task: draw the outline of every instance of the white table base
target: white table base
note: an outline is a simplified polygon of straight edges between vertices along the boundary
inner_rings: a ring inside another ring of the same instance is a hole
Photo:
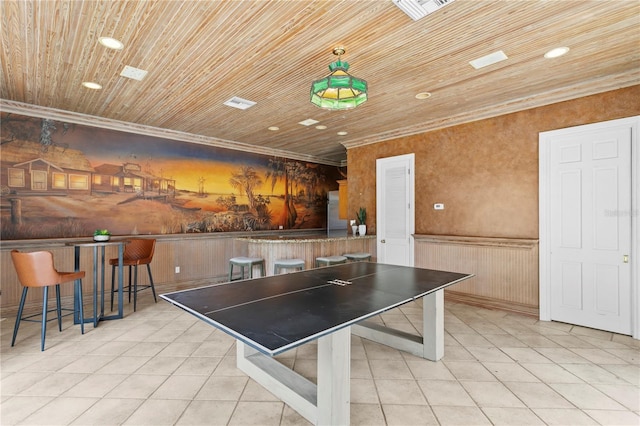
[[[423,298],[423,315],[424,337],[389,328],[376,323],[364,321],[342,329],[318,339],[317,385],[288,368],[273,358],[237,341],[237,367],[315,425],[348,425],[350,421],[350,383],[351,333],[370,340],[434,361],[439,360],[444,354],[444,294],[442,289]]]
[[[294,409],[314,425],[348,425],[350,421],[350,389],[351,327],[346,327],[335,332],[318,339],[318,346],[317,385],[283,365],[273,358],[263,354],[237,340],[237,364],[238,368]]]
[[[352,326],[353,334],[412,354],[433,361],[437,361],[443,357],[444,353],[444,290],[439,290],[422,298],[423,308],[423,337],[387,327],[370,321],[363,321]]]

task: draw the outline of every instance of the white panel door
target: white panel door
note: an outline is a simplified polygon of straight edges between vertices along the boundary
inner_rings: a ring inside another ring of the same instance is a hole
[[[414,266],[413,241],[414,225],[414,153],[400,156],[378,159],[376,179],[377,187],[376,225],[378,262],[397,265]]]
[[[581,130],[552,137],[549,141],[550,163],[549,207],[550,255],[550,319],[625,334],[631,334],[631,270],[629,262],[631,251],[631,128],[627,125],[593,130]]]

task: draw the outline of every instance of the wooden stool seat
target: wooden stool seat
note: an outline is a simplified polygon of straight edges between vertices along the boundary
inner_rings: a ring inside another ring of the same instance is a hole
[[[316,260],[316,267],[323,266],[328,266],[346,263],[348,259],[344,256],[334,255],[336,256],[329,256],[317,257]]]
[[[359,261],[370,261],[372,257],[370,253],[358,252],[354,252],[356,253],[344,253],[343,256],[347,258],[350,261],[356,262]]]
[[[234,257],[229,260],[229,281],[232,281],[233,271],[234,266],[240,267],[241,273],[241,278],[239,279],[244,279],[244,272],[245,268],[249,268],[249,278],[253,278],[253,270],[254,266],[260,266],[261,277],[265,277],[265,261],[263,258],[245,257]]]
[[[305,261],[302,259],[295,258],[293,259],[279,259],[274,262],[274,274],[278,274],[281,269],[285,269],[304,270],[305,268]]]

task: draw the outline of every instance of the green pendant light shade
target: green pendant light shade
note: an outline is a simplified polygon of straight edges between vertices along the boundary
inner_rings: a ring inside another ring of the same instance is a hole
[[[352,76],[347,72],[349,67],[348,63],[340,60],[340,55],[345,53],[344,47],[334,48],[333,53],[339,56],[338,60],[330,64],[329,68],[331,72],[328,76],[313,82],[311,88],[311,103],[323,109],[336,110],[341,110],[354,108],[364,103],[367,99],[367,81]]]

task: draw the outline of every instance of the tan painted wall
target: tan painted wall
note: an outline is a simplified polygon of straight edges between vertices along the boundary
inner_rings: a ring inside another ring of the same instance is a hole
[[[367,208],[368,233],[375,233],[375,214],[376,192],[375,181],[376,159],[415,152],[416,164],[416,234],[515,238],[538,238],[538,132],[633,116],[640,114],[640,85],[618,90],[416,135],[355,148],[348,149],[348,211],[354,213],[361,205]],[[433,203],[445,203],[445,209],[440,211],[433,210]]]

